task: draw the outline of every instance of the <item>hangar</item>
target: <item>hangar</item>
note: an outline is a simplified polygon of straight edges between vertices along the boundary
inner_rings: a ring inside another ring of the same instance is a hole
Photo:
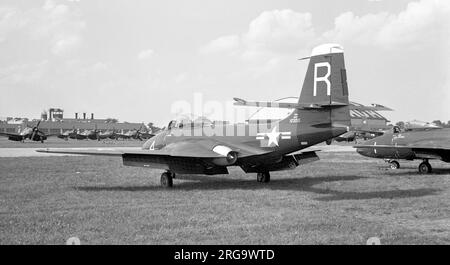
[[[50,134],[57,134],[69,130],[75,129],[86,130],[93,130],[97,128],[99,130],[118,130],[124,132],[131,130],[137,130],[142,127],[142,128],[147,129],[144,123],[115,122],[111,119],[95,119],[92,112],[89,118],[84,112],[82,116],[75,112],[75,118],[64,118],[62,109],[56,108],[50,108],[48,112],[44,111],[41,115],[41,121],[39,128],[43,133]],[[27,126],[31,127],[36,125],[39,119],[29,120],[25,118],[4,118],[0,120],[0,132],[12,133],[17,132]]]

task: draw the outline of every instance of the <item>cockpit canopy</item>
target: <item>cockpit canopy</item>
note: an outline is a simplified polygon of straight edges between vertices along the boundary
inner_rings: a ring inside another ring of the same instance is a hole
[[[195,117],[183,116],[181,117],[176,119],[169,122],[167,129],[170,130],[175,128],[179,129],[188,128],[195,128],[212,126],[213,122],[205,117]]]

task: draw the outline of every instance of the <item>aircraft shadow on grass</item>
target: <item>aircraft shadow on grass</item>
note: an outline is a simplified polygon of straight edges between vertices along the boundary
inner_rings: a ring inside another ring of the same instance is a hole
[[[423,176],[423,177],[432,178],[434,174],[435,175],[450,175],[450,168],[433,168],[432,172],[425,175],[421,174],[418,172],[412,172],[408,169],[416,169],[416,167],[401,167],[403,168],[393,170],[388,168],[386,170],[388,175],[393,177],[397,176],[407,176],[416,177]]]
[[[440,191],[439,189],[425,188],[398,190],[372,191],[363,192],[351,191],[339,191],[326,188],[319,188],[313,186],[323,183],[339,181],[352,181],[362,179],[365,177],[355,176],[314,177],[307,177],[295,179],[279,179],[273,178],[269,184],[255,183],[255,180],[243,180],[229,179],[221,177],[195,176],[189,175],[179,179],[196,180],[178,183],[170,190],[157,186],[92,186],[74,187],[76,190],[88,192],[114,191],[119,192],[141,192],[164,191],[171,192],[197,190],[256,190],[260,189],[281,190],[286,190],[310,192],[324,196],[314,199],[320,201],[358,200],[371,199],[390,199],[418,197],[433,195]]]

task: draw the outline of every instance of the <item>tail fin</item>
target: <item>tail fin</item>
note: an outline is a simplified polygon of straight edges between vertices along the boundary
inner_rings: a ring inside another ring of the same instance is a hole
[[[297,110],[301,113],[306,112],[317,112],[313,115],[307,115],[312,119],[307,123],[330,123],[334,126],[350,126],[350,116],[348,106],[349,102],[348,95],[348,90],[343,47],[337,44],[323,44],[313,49],[310,59],[299,100],[299,104],[304,105],[321,106],[320,110]]]

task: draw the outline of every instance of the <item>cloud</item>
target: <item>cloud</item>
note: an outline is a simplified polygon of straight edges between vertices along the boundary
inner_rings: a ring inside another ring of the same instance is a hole
[[[243,41],[247,49],[260,50],[268,50],[276,52],[289,52],[296,51],[304,45],[309,43],[315,36],[314,30],[312,26],[312,15],[309,13],[300,13],[287,9],[285,10],[276,10],[263,12],[250,23],[248,31],[242,36]]]
[[[450,36],[450,1],[442,0],[422,0],[409,3],[404,10],[398,13],[383,12],[358,16],[351,12],[345,12],[335,18],[334,27],[321,33],[316,32],[312,22],[312,15],[308,13],[300,13],[289,9],[281,10],[264,11],[249,23],[248,30],[242,34],[222,36],[208,43],[203,49],[203,53],[238,52],[245,59],[253,59],[275,54],[294,53],[304,49],[308,50],[316,44],[324,42],[331,42],[348,43],[371,46],[375,45],[388,49],[401,47],[406,48],[421,48],[436,45],[448,44]]]
[[[82,19],[80,12],[76,10],[72,9],[68,6],[63,4],[57,4],[53,1],[47,0],[42,7],[23,10],[18,8],[10,7],[0,8],[0,41],[4,40],[13,33],[18,32],[24,34],[33,41],[43,41],[47,43],[50,52],[56,55],[66,55],[80,47],[83,42],[83,38],[82,33],[86,27],[86,23]]]
[[[223,36],[216,39],[210,42],[201,48],[201,53],[205,53],[206,54],[222,52],[229,51],[233,51],[239,48],[240,42],[240,37],[236,35],[229,35],[227,36]]]
[[[396,14],[385,12],[374,14],[368,14],[361,16],[357,16],[350,12],[343,13],[335,19],[335,27],[331,30],[323,34],[325,39],[340,42],[351,42],[363,45],[376,45],[388,49],[400,47],[409,48],[422,48],[430,45],[438,45],[443,42],[447,42],[450,37],[450,1],[438,0],[423,0],[416,2],[412,2],[407,5],[406,9]]]
[[[152,57],[154,53],[155,52],[151,49],[146,49],[148,50],[144,50],[140,52],[139,53],[137,56],[138,59],[141,60],[146,60]]]
[[[201,49],[203,53],[207,53],[229,52],[240,55],[242,59],[251,61],[261,59],[272,53],[283,53],[297,51],[303,47],[308,46],[315,37],[314,30],[312,26],[312,15],[309,13],[300,13],[288,9],[280,10],[264,11],[257,17],[251,21],[247,31],[238,35],[229,35],[220,37],[210,42]]]
[[[38,81],[48,72],[49,68],[49,62],[46,60],[39,62],[35,63],[31,63],[17,64],[2,68],[0,68],[0,84],[6,85],[23,84],[34,84]]]

